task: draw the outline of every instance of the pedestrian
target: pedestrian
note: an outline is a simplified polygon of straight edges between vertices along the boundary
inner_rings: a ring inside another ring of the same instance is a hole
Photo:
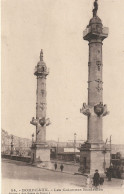
[[[99,184],[100,184],[100,188],[102,188],[104,182],[104,178],[102,177],[100,177]]]
[[[112,167],[111,165],[108,169],[108,181],[111,181],[112,175]]]
[[[95,169],[95,172],[93,178],[93,185],[97,188],[99,185],[100,176],[97,169],[96,171]]]
[[[57,168],[57,163],[55,163],[54,165],[55,171]]]
[[[60,165],[61,172],[62,172],[64,168],[63,164]]]
[[[106,179],[108,176],[108,168],[106,168],[105,175],[106,173]]]
[[[121,171],[119,165],[117,168],[117,178],[121,178]]]
[[[100,185],[103,185],[104,182],[104,178],[102,177],[101,176],[99,181]]]

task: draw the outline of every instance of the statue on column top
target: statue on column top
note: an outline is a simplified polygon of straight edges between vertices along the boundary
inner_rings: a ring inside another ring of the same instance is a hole
[[[94,8],[92,12],[93,12],[93,17],[96,17],[98,8],[98,4],[97,1],[99,0],[95,0],[94,4]]]
[[[40,61],[43,61],[43,49],[41,49],[40,56]]]

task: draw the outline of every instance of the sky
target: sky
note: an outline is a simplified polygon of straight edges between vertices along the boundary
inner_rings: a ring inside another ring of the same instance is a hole
[[[51,121],[51,125],[47,127],[47,140],[53,140],[66,141],[74,139],[74,133],[77,133],[77,140],[86,140],[87,136],[87,117],[80,113],[83,102],[87,103],[88,57],[88,42],[83,40],[83,32],[88,24],[90,19],[92,18],[93,0],[10,0],[2,0],[2,74],[2,89],[1,93],[2,103],[2,121],[1,125],[8,133],[22,137],[31,138],[32,133],[35,133],[35,126],[30,124],[32,117],[35,117],[36,111],[35,107],[36,101],[36,77],[33,75],[35,67],[39,60],[40,50],[43,49],[44,53],[44,60],[50,72],[47,78],[47,116]],[[98,15],[102,20],[104,26],[109,28],[109,37],[103,41],[103,103],[107,104],[110,114],[103,118],[103,140],[112,135],[112,143],[123,144],[124,142],[124,66],[124,0],[98,0],[99,6]]]

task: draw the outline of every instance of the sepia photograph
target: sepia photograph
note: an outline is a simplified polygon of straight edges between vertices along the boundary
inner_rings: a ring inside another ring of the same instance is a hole
[[[99,193],[124,193],[124,74],[124,0],[1,0],[1,194],[76,194],[96,192]]]

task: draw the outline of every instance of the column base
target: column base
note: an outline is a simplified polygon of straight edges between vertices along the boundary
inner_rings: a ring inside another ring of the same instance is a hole
[[[106,170],[110,165],[110,149],[106,148],[105,148],[103,143],[100,144],[96,143],[91,144],[89,143],[85,143],[81,145],[80,152],[80,166],[79,171],[83,173],[94,174],[96,169],[98,170],[100,174],[104,174]]]
[[[50,149],[49,149],[47,144],[34,144],[31,148],[31,163],[37,166],[39,165],[43,166],[50,162]]]

